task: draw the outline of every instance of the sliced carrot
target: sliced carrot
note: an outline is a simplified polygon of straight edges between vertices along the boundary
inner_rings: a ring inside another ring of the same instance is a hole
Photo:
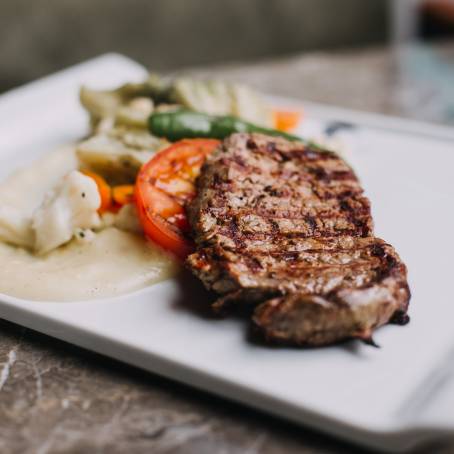
[[[134,199],[134,185],[121,185],[112,187],[112,195],[114,203],[122,206],[128,204],[133,203]]]
[[[296,128],[301,120],[302,116],[302,112],[298,111],[274,111],[274,118],[275,128],[281,131],[287,132],[291,131]]]
[[[101,200],[101,204],[98,210],[99,213],[103,213],[110,210],[112,207],[112,191],[110,186],[105,180],[105,179],[98,174],[94,172],[87,170],[80,171],[85,175],[93,179],[97,185]]]

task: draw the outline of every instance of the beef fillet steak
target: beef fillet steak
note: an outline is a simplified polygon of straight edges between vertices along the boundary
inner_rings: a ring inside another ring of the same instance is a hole
[[[351,168],[336,154],[310,145],[257,134],[234,134],[224,141],[220,148],[207,159],[197,183],[198,194],[187,210],[198,250],[187,258],[189,266],[207,287],[221,296],[214,304],[216,311],[226,311],[234,305],[254,305],[253,322],[268,340],[301,345],[323,345],[349,338],[359,338],[371,342],[372,330],[391,321],[403,323],[409,319],[406,315],[410,295],[405,267],[393,247],[374,236],[369,202]]]

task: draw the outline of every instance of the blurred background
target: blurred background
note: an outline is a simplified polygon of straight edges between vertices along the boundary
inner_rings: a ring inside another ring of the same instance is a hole
[[[435,121],[454,121],[453,59],[452,47],[439,47],[434,53],[431,42],[448,42],[454,38],[454,0],[185,0],[33,0],[0,0],[0,92],[108,51],[121,52],[158,71],[170,71],[188,67],[230,65],[242,62],[273,61],[298,55],[326,54],[334,58],[341,53],[386,48],[394,54],[394,76],[400,80],[399,96],[403,104],[419,90],[429,113],[422,115]],[[319,75],[327,86],[335,82],[336,73]],[[302,87],[303,93],[311,98],[311,83],[301,79],[309,88]],[[430,107],[434,89],[437,107]],[[414,116],[414,106],[409,106],[409,114]],[[448,99],[440,108],[440,98]],[[342,74],[348,84],[348,72]],[[375,77],[369,68],[369,78]],[[415,44],[412,50],[408,50],[408,45]],[[366,70],[357,66],[358,73]]]
[[[0,87],[4,89],[108,51],[121,52],[156,70],[165,70],[210,63],[264,58],[317,49],[341,48],[386,42],[388,24],[386,1],[380,0],[127,0],[0,0],[0,54],[2,58],[2,69],[0,73]]]

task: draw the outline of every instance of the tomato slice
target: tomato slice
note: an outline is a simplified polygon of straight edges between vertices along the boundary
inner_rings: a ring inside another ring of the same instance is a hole
[[[219,146],[220,141],[213,139],[186,139],[175,143],[157,154],[147,163],[143,166],[137,177],[134,196],[140,221],[144,229],[146,236],[183,259],[193,250],[193,244],[189,235],[190,229],[185,210],[186,204],[192,200],[196,194],[195,181],[205,160],[206,156]]]

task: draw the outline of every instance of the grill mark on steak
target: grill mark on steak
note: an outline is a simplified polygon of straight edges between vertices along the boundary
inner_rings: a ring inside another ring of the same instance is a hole
[[[216,214],[218,222],[230,217],[233,213],[236,217],[253,215],[268,219],[287,219],[296,220],[311,217],[314,221],[315,216],[319,218],[329,218],[333,216],[333,210],[337,209],[337,214],[339,218],[344,217],[350,217],[353,219],[357,219],[361,216],[369,218],[370,207],[361,201],[353,205],[355,201],[343,201],[335,206],[326,206],[321,205],[313,207],[309,206],[299,208],[287,207],[278,207],[273,204],[271,207],[267,207],[259,200],[254,203],[252,207],[244,207],[240,206],[235,210],[227,210],[223,208],[213,207],[210,211]]]
[[[333,276],[343,276],[345,279],[361,275],[362,282],[364,286],[380,277],[383,278],[391,273],[393,269],[399,265],[395,259],[391,260],[387,253],[380,257],[374,255],[375,243],[353,249],[331,250],[320,249],[313,252],[298,252],[276,251],[270,254],[263,253],[259,254],[253,251],[219,249],[215,251],[209,248],[202,251],[205,257],[210,256],[216,257],[219,264],[226,264],[232,274],[231,279],[232,285],[237,286],[242,272],[250,272],[254,279],[253,285],[257,286],[257,281],[268,279],[272,274],[274,279],[279,279],[278,285],[289,287],[293,286],[304,287],[310,285],[308,278],[318,279],[319,283],[328,282],[333,282]],[[234,278],[239,275],[239,279]]]
[[[235,134],[224,141],[220,148],[206,160],[197,183],[198,195],[187,209],[198,250],[188,258],[188,264],[206,286],[221,295],[213,307],[219,311],[227,311],[233,304],[255,304],[253,323],[270,341],[307,345],[321,345],[352,337],[369,339],[374,329],[388,322],[405,322],[410,293],[406,279],[406,268],[392,246],[373,236],[373,227],[369,202],[351,168],[334,153],[277,138],[271,138],[257,134]]]

